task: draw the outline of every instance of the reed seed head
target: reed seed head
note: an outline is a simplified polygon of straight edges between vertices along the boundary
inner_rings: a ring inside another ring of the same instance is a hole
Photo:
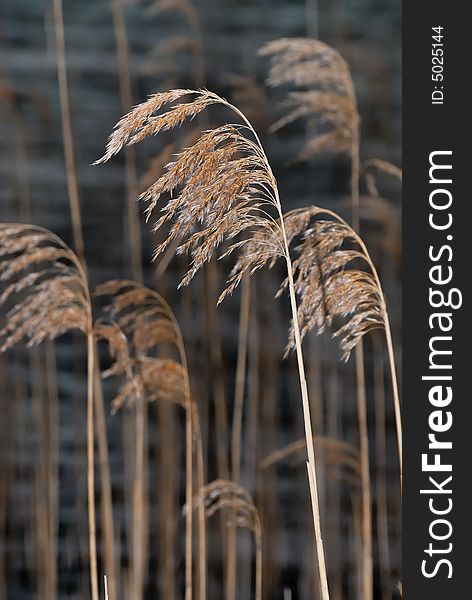
[[[301,118],[306,118],[310,129],[310,136],[303,150],[295,157],[296,161],[308,160],[321,151],[342,152],[350,152],[353,140],[357,135],[358,119],[355,95],[350,71],[346,62],[336,50],[323,42],[307,38],[283,38],[268,43],[260,49],[259,55],[270,57],[271,65],[267,81],[268,85],[275,88],[288,85],[303,89],[289,92],[283,106],[285,114],[270,128],[275,131]]]
[[[354,230],[335,213],[315,207],[292,211],[284,217],[289,220],[292,240],[300,235],[301,241],[296,244],[294,250],[296,257],[293,263],[293,274],[295,290],[299,298],[298,317],[301,339],[313,328],[319,335],[328,328],[333,328],[333,337],[338,338],[344,361],[348,359],[352,350],[363,336],[370,331],[384,326],[384,304],[383,293],[373,272],[373,266],[364,244]],[[286,352],[295,348],[295,335],[292,323]],[[289,284],[286,278],[279,291],[280,294]],[[319,217],[323,214],[330,216],[330,221]]]

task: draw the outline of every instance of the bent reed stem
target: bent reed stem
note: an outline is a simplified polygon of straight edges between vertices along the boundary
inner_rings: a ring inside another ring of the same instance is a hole
[[[367,418],[367,403],[364,364],[364,345],[362,337],[355,348],[356,397],[359,432],[359,441],[361,468],[361,499],[362,521],[362,550],[363,556],[362,569],[363,600],[372,600],[373,588],[372,532],[372,503],[370,469],[368,425]],[[359,146],[360,142],[359,121],[355,91],[351,80],[350,94],[354,105],[356,117],[353,126],[353,137],[351,145],[351,190],[353,230],[360,235],[360,222],[359,211],[360,205],[359,188],[360,166]]]
[[[259,137],[250,122],[240,110],[226,101],[227,106],[237,113],[250,130],[263,153],[272,182],[275,196],[275,203],[279,216],[288,276],[290,301],[295,338],[297,360],[302,401],[305,435],[307,447],[308,459],[307,466],[315,535],[315,540],[322,600],[329,600],[329,591],[325,558],[321,527],[315,455],[310,406],[305,371],[295,291],[292,262],[290,255],[288,241],[285,228],[283,214],[277,182],[273,173]]]

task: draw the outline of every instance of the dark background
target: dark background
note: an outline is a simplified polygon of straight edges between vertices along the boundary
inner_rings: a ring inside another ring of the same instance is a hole
[[[237,102],[232,76],[245,75],[263,86],[268,61],[255,56],[259,47],[275,38],[317,34],[342,53],[351,66],[361,117],[361,159],[380,158],[401,165],[401,13],[396,0],[322,1],[317,8],[310,2],[278,0],[194,0],[202,31],[207,87]],[[0,221],[31,221],[47,227],[72,244],[60,123],[52,2],[39,0],[2,0],[0,7]],[[100,168],[89,165],[102,154],[108,134],[122,112],[111,4],[108,0],[65,0],[64,15],[71,115],[91,289],[108,278],[131,277],[127,238],[123,156]],[[0,490],[0,598],[25,599],[40,597],[35,583],[38,573],[37,519],[39,423],[36,392],[29,382],[29,357],[20,348],[2,359],[2,430]],[[84,350],[68,336],[57,343],[59,403],[58,430],[59,497],[57,503],[58,543],[58,597],[86,598],[88,587],[86,554],[84,387],[82,369]],[[335,207],[349,216],[349,162],[344,156],[322,156],[306,165],[286,166],[287,160],[301,148],[306,134],[302,123],[270,136],[266,127],[277,118],[281,93],[265,88],[265,97],[254,118],[278,180],[285,210],[310,204]],[[306,573],[311,547],[305,532],[311,527],[303,463],[281,468],[275,488],[275,518],[267,536],[271,564],[266,598],[280,598],[284,587],[292,589],[295,598],[313,598],[313,588]],[[196,86],[191,56],[183,52],[168,69],[158,46],[170,37],[189,35],[185,19],[172,11],[150,17],[146,3],[129,0],[124,3],[134,102],[141,101],[151,92],[173,86]],[[280,362],[289,318],[285,302],[272,305],[273,279],[262,275],[256,282],[264,302],[254,318],[269,347],[277,350],[276,409],[260,409],[256,456],[261,459],[275,449],[301,437],[302,425],[293,359]],[[352,360],[344,367],[334,342],[313,337],[306,343],[322,356],[315,365],[324,376],[318,390],[322,399],[319,418],[328,432],[329,398],[335,384],[344,406],[340,432],[345,440],[357,445]],[[369,219],[361,227],[381,272],[391,312],[399,369],[401,364],[400,330],[401,324],[400,288],[401,258],[386,255],[381,242],[391,232],[384,223],[373,225]],[[122,538],[121,563],[127,565],[126,534],[126,415],[109,416],[109,440],[117,526]],[[387,402],[387,478],[392,509],[390,526],[392,571],[390,597],[394,597],[399,568],[399,543],[397,471],[391,403]],[[228,410],[231,415],[239,307],[239,292],[219,309]],[[182,317],[184,338],[197,349],[192,376],[196,388],[205,388],[211,376],[203,365],[209,353],[208,342],[201,342],[203,285],[200,280],[192,294],[194,327],[188,329]],[[353,570],[354,550],[341,542],[343,598],[356,598],[356,576]],[[164,293],[181,318],[180,294],[174,290],[182,265],[172,263]],[[143,222],[145,281],[156,286],[152,257],[153,239]],[[381,181],[381,193],[390,201],[398,220],[401,215],[399,183],[388,178]],[[151,469],[159,444],[159,421],[150,407],[149,428]],[[139,174],[143,174],[162,143],[137,148]],[[212,559],[210,598],[222,597],[217,558]],[[149,570],[149,597],[155,597],[160,585],[153,561]],[[157,516],[150,514],[151,555],[158,547]],[[211,434],[207,434],[209,478],[216,475]],[[159,495],[160,475],[150,472],[151,505]],[[243,468],[243,480],[255,497],[258,493],[254,475]],[[262,354],[258,394],[263,397],[265,384]],[[223,263],[217,288],[221,289],[230,265]],[[345,515],[340,538],[347,542],[350,530]],[[372,421],[372,374],[368,378],[371,425]],[[366,359],[372,362],[372,346],[367,342]],[[349,513],[348,501],[342,501],[341,513]],[[380,599],[379,576],[376,569],[376,589]],[[181,547],[177,567],[182,574]]]

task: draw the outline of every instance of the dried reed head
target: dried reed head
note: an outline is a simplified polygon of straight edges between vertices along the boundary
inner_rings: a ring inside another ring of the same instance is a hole
[[[358,121],[356,101],[353,84],[349,68],[346,62],[337,51],[325,43],[307,38],[283,38],[268,43],[260,49],[259,54],[272,58],[267,83],[272,87],[280,87],[288,84],[305,89],[289,92],[283,107],[288,111],[271,128],[275,131],[302,117],[307,119],[312,132],[304,149],[296,156],[295,160],[308,160],[321,151],[349,152],[357,135]]]
[[[205,506],[206,517],[210,517],[220,510],[230,509],[227,514],[235,521],[231,524],[248,529],[255,534],[256,540],[260,541],[261,528],[259,516],[257,509],[249,492],[241,485],[231,481],[222,479],[218,479],[209,483],[199,490],[193,501],[193,511],[202,504]],[[183,510],[187,510],[186,506]]]
[[[90,330],[91,324],[90,305],[86,278],[76,255],[56,235],[45,229],[31,225],[13,224],[0,224],[0,282],[6,286],[0,296],[0,308],[13,299],[15,305],[6,313],[6,322],[0,330],[0,351],[5,351],[23,339],[27,340],[27,346],[36,345],[47,339],[52,340],[70,330],[78,329],[87,334]]]
[[[109,322],[99,321],[94,328],[96,336],[107,341],[114,361],[113,366],[104,372],[102,376],[121,375],[126,376],[126,381],[113,402],[114,413],[125,404],[132,404],[138,395],[143,395],[150,401],[166,401],[175,403],[183,406],[187,406],[186,373],[183,364],[171,358],[162,358],[154,356],[163,344],[175,346],[180,354],[182,360],[185,364],[185,358],[181,334],[171,309],[159,294],[141,284],[125,280],[113,280],[97,287],[96,296],[110,296],[110,302],[103,308]]]
[[[348,359],[351,351],[367,332],[384,326],[385,302],[376,271],[364,244],[356,232],[334,212],[316,207],[293,210],[285,216],[292,241],[299,236],[302,240],[296,244],[294,250],[296,257],[293,263],[293,274],[295,289],[299,298],[298,317],[302,339],[312,328],[321,333],[328,327],[333,328],[333,337],[338,337],[344,360]],[[292,322],[287,352],[295,348],[295,336]],[[279,294],[288,286],[288,278],[282,285]],[[324,214],[329,220],[320,217]]]
[[[166,168],[166,172],[140,196],[148,203],[146,214],[148,219],[153,215],[159,201],[164,194],[170,194],[171,198],[161,209],[161,215],[155,224],[154,231],[166,224],[170,224],[169,236],[156,248],[155,258],[173,243],[178,243],[177,251],[189,253],[192,258],[191,266],[180,285],[188,284],[197,271],[212,257],[223,242],[232,240],[242,233],[247,233],[246,238],[232,244],[223,256],[243,247],[257,237],[257,247],[270,255],[285,255],[280,225],[269,213],[276,211],[280,216],[281,210],[276,181],[256,133],[243,113],[218,95],[207,91],[175,90],[152,96],[148,101],[136,107],[121,119],[110,137],[105,155],[98,162],[106,161],[126,144],[133,144],[149,136],[179,125],[186,119],[191,119],[209,105],[219,104],[231,109],[243,121],[245,125],[229,124],[204,132],[197,141],[182,151]],[[235,288],[241,279],[244,267],[231,277],[229,286],[220,299]],[[172,104],[177,100],[190,95],[189,101]],[[154,114],[168,104],[172,106],[165,112]],[[258,264],[252,264],[254,271]]]

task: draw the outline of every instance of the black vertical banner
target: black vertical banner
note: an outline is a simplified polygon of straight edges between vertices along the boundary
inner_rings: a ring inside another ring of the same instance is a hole
[[[403,518],[403,597],[407,600],[461,600],[471,598],[472,490],[472,401],[469,381],[472,377],[471,306],[466,287],[466,278],[470,280],[472,253],[472,114],[470,97],[471,67],[471,30],[463,3],[432,0],[421,2],[405,1],[403,7],[403,163],[404,291],[403,314],[403,396],[404,451]]]

